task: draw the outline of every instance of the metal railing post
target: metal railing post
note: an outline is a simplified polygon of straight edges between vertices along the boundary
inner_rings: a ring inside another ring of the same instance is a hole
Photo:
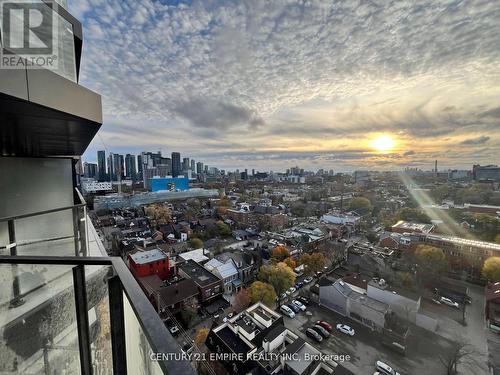
[[[75,301],[76,316],[78,335],[79,349],[80,353],[81,373],[83,375],[92,375],[92,368],[91,364],[92,358],[91,353],[90,338],[87,300],[85,276],[84,265],[82,264],[73,267],[73,277]]]
[[[111,340],[113,368],[113,374],[118,375],[127,375],[127,359],[126,352],[125,327],[123,305],[123,291],[121,282],[118,276],[112,276],[108,281],[110,316]]]
[[[18,268],[17,264],[12,264],[11,266],[12,280],[13,298],[10,303],[10,308],[16,307],[21,305],[25,302],[21,297],[20,289],[20,285],[18,272]],[[15,229],[15,222],[13,219],[8,221],[9,246],[7,246],[10,250],[10,256],[17,256],[17,249]]]
[[[73,221],[74,240],[75,252],[75,256],[79,256],[80,249],[78,248],[80,247],[79,230],[80,225],[78,215],[78,209],[77,207],[73,207],[72,211]]]

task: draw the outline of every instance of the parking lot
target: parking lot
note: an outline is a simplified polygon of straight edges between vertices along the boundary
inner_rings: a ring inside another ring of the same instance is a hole
[[[311,313],[299,312],[293,320],[284,316],[285,326],[326,354],[350,355],[351,361],[344,366],[357,374],[367,374],[372,375],[375,370],[374,365],[377,360],[381,360],[391,365],[402,374],[447,374],[439,358],[439,354],[444,353],[450,349],[450,342],[446,339],[430,333],[413,332],[409,340],[407,354],[404,356],[382,345],[378,334],[366,327],[320,306],[311,303],[306,310]],[[334,330],[329,338],[318,343],[304,334],[306,330],[318,320],[325,320],[334,326],[338,323],[347,324],[355,329],[356,334],[352,337]]]

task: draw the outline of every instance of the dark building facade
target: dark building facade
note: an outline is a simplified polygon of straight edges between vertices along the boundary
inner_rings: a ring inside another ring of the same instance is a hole
[[[105,151],[100,149],[97,153],[98,167],[98,180],[102,182],[106,180],[106,158]]]
[[[181,172],[181,158],[180,153],[176,152],[172,152],[171,156],[172,162],[172,176],[174,177],[178,177]]]

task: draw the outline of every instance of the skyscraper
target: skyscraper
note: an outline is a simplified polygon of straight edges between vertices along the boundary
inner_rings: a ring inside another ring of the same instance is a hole
[[[137,180],[141,180],[142,178],[143,169],[142,160],[142,155],[137,155],[137,176]]]
[[[136,174],[137,176],[135,161],[135,156],[130,154],[126,154],[125,159],[126,174],[127,178],[129,178],[135,181],[136,179]]]
[[[201,162],[197,162],[196,165],[196,173],[199,174],[203,173],[203,163]]]
[[[190,162],[189,158],[183,158],[182,166],[182,170],[183,174],[187,174],[187,172],[190,168]]]
[[[110,153],[108,156],[107,168],[108,168],[108,176],[109,181],[114,181],[116,180],[114,164],[114,160],[113,153]]]
[[[196,163],[194,159],[191,159],[191,169],[193,173],[196,173]]]
[[[98,180],[102,182],[106,180],[106,160],[105,151],[100,149],[97,153],[98,165]]]
[[[171,156],[172,160],[172,176],[174,177],[178,177],[181,171],[181,162],[180,153],[176,152],[172,152]]]

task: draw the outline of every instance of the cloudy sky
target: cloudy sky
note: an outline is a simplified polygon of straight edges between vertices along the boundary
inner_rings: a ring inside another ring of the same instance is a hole
[[[298,1],[232,1],[70,0],[70,11],[83,22],[84,46],[80,83],[100,93],[103,99],[104,124],[85,155],[86,160],[94,160],[97,149],[123,153],[160,150],[167,155],[174,150],[221,168],[252,168],[278,171],[294,165],[312,169],[322,168],[346,171],[361,168],[396,169],[411,165],[430,170],[435,159],[444,167],[471,167],[472,163],[500,163],[500,1],[446,0]],[[382,152],[373,147],[373,140],[380,136],[392,137],[394,148]]]

